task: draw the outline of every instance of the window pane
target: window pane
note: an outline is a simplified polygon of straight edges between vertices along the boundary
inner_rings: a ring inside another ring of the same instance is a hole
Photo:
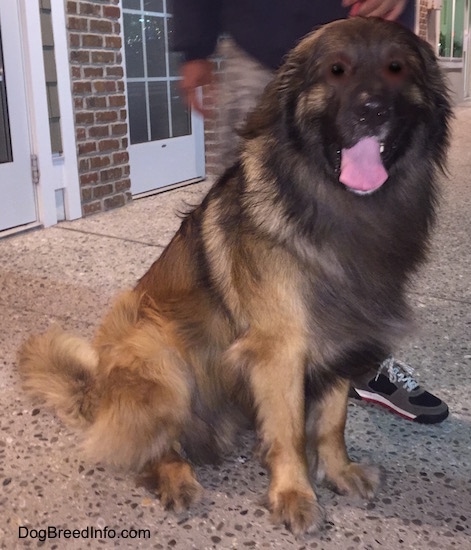
[[[147,142],[148,140],[147,117],[145,83],[141,83],[129,82],[127,86],[128,96],[129,121],[130,131],[130,136],[131,144]]]
[[[171,17],[167,19],[168,40],[169,46],[169,76],[178,76],[180,73],[180,64],[183,59],[182,53],[178,52],[172,51],[173,35],[174,30],[173,25],[173,18]]]
[[[144,0],[144,11],[163,12],[163,0]]]
[[[126,9],[131,9],[140,10],[141,8],[141,0],[123,0],[123,8]]]
[[[126,72],[128,78],[143,77],[144,75],[144,63],[143,52],[142,31],[141,16],[125,13],[123,17],[125,44],[125,50]]]
[[[164,17],[152,17],[146,16],[145,26],[147,65],[148,77],[166,77],[165,43],[165,38]]]
[[[191,134],[191,123],[190,112],[185,103],[181,94],[178,81],[173,81],[170,83],[171,99],[172,127],[172,135],[175,137]]]
[[[168,111],[168,105],[167,86],[166,82],[153,82],[149,84],[149,99],[151,128],[151,140],[165,139],[170,137]]]

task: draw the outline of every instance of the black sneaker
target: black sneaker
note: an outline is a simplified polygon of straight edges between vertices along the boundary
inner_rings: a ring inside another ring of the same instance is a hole
[[[370,371],[362,377],[355,379],[351,386],[350,397],[383,406],[406,419],[420,423],[429,424],[440,423],[448,417],[449,413],[448,407],[442,400],[423,389],[413,377],[413,369],[408,365],[392,357],[389,357],[381,363],[377,372]]]

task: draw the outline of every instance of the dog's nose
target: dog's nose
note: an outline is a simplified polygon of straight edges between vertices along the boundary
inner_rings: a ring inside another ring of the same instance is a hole
[[[390,109],[386,104],[383,98],[379,96],[364,93],[359,96],[358,103],[355,110],[355,114],[359,122],[370,127],[375,127],[380,126],[389,120],[390,116]]]

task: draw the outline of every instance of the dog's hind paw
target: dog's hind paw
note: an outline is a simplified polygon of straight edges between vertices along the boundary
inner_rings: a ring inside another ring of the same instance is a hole
[[[328,476],[328,481],[335,491],[343,495],[359,496],[367,499],[371,499],[375,496],[380,484],[380,470],[375,466],[350,462],[334,476]]]
[[[296,536],[316,531],[320,529],[324,519],[324,514],[322,509],[318,503],[315,494],[292,489],[278,492],[270,492],[267,505],[271,513],[271,518],[274,524],[283,524]]]

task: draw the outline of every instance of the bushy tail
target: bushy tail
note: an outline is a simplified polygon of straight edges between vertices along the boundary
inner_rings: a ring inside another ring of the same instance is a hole
[[[89,343],[73,335],[66,333],[57,326],[50,329],[46,333],[30,337],[20,348],[18,357],[19,369],[26,391],[45,402],[47,406],[51,407],[64,422],[75,427],[83,428],[89,425],[93,420],[95,408],[96,395],[95,378],[98,365],[98,355]]]

